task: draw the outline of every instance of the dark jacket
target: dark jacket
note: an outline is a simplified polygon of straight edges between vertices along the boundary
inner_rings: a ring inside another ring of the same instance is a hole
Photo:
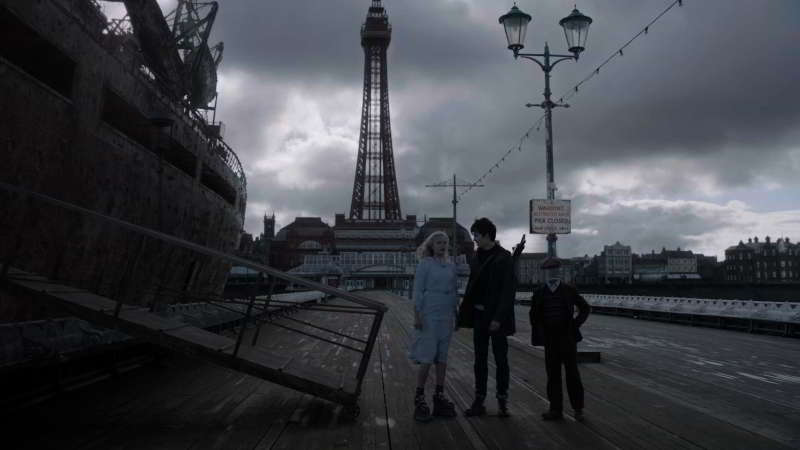
[[[470,275],[464,297],[459,309],[459,326],[466,328],[488,328],[492,320],[499,321],[500,325],[499,333],[507,336],[515,334],[514,304],[516,287],[511,253],[503,248],[498,243],[490,250],[491,258],[481,270],[481,263],[478,257],[474,257],[470,263]],[[475,306],[476,302],[483,304],[485,308],[482,323],[475,323]]]
[[[545,315],[543,309],[545,299],[553,297],[559,298],[569,318],[567,322],[567,327],[572,331],[567,335],[573,338],[575,343],[580,342],[582,338],[579,328],[587,319],[591,309],[587,302],[578,292],[576,288],[570,285],[566,284],[562,281],[554,292],[550,291],[546,284],[534,291],[531,304],[529,315],[531,326],[531,343],[535,346],[541,346],[544,342],[544,328],[541,323],[537,322],[537,318],[541,318]],[[576,306],[579,310],[578,315],[574,317],[574,310]]]

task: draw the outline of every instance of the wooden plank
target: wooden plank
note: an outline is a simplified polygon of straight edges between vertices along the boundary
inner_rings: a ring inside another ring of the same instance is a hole
[[[168,394],[163,392],[160,401],[139,406],[124,419],[114,431],[104,440],[92,443],[88,448],[96,449],[117,448],[147,449],[151,448],[188,449],[194,440],[213,426],[216,415],[208,405],[214,405],[230,396],[234,390],[249,387],[240,383],[246,376],[230,370],[198,362],[203,368],[196,379],[189,379],[179,374],[169,376],[176,381],[182,380],[186,386],[174,386]]]
[[[156,314],[152,313],[145,309],[134,309],[136,310],[121,311],[118,318],[121,322],[127,322],[126,325],[134,325],[139,327],[142,331],[155,332],[165,332],[171,330],[177,330],[183,328],[194,328],[181,321],[166,318]],[[201,329],[195,328],[201,334],[212,334]]]
[[[43,281],[47,280],[44,276],[24,271],[20,269],[13,267],[9,267],[7,275],[9,279],[10,278],[17,280],[38,280]]]
[[[185,325],[181,327],[167,330],[162,333],[166,336],[169,336],[185,344],[191,344],[203,349],[207,349],[211,351],[222,352],[230,349],[236,344],[232,339],[194,327]]]
[[[307,399],[296,410],[294,416],[280,437],[271,448],[276,449],[292,449],[301,448],[311,450],[335,448],[362,449],[388,448],[388,438],[382,387],[383,382],[380,378],[379,361],[372,359],[372,368],[367,375],[360,400],[361,414],[352,421],[341,407],[317,400]],[[330,369],[347,369],[352,358],[343,352],[331,351],[332,345],[320,341],[306,340],[302,346],[304,356],[300,358],[306,365],[314,360],[315,366]],[[305,320],[315,321],[319,319],[327,319],[329,325],[339,332],[359,333],[368,326],[364,318],[360,317],[350,321],[340,320],[332,323],[330,314],[312,311],[304,311],[298,315]],[[294,334],[286,329],[279,333],[288,336]]]
[[[284,371],[293,358],[288,356],[279,355],[262,348],[242,345],[239,351],[238,358],[249,362],[256,366],[267,367],[280,371]],[[226,353],[232,355],[233,349],[229,348]]]
[[[144,420],[163,409],[171,407],[174,400],[190,397],[209,390],[204,384],[208,378],[207,370],[222,370],[198,361],[177,356],[166,363],[168,367],[145,366],[141,369],[60,396],[51,401],[28,408],[3,419],[4,427],[4,445],[12,443],[15,434],[31,448],[95,448],[104,449],[123,446],[124,442],[119,440],[121,432],[133,423]],[[48,424],[47,432],[42,431],[41,424]],[[22,448],[12,444],[7,448]]]
[[[238,407],[221,423],[223,431],[210,430],[207,436],[196,443],[196,449],[221,449],[225,450],[246,449],[271,449],[278,438],[283,432],[304,394],[269,383],[263,383],[261,388]]]
[[[83,308],[98,312],[113,312],[116,307],[116,302],[110,299],[85,291],[69,289],[63,286],[44,281],[25,281],[13,280],[12,282],[19,287],[45,295],[52,299],[62,303],[67,302]],[[131,309],[131,305],[122,305],[127,309]],[[140,307],[132,307],[137,309]]]
[[[583,374],[587,385],[591,385],[595,396],[616,404],[627,413],[640,418],[688,441],[705,448],[748,449],[778,449],[787,447],[753,432],[736,426],[688,405],[650,389],[644,389],[604,375],[595,370],[584,370]],[[614,385],[615,393],[613,397],[606,391]],[[715,430],[711,434],[708,430]]]
[[[596,316],[588,324],[587,339],[595,345],[602,345],[610,358],[607,364],[593,368],[623,382],[651,390],[736,426],[793,447],[800,447],[800,384],[793,382],[792,374],[800,371],[800,341],[778,337],[650,322],[607,316]]]
[[[312,450],[330,449],[332,443],[342,448],[384,449],[390,447],[389,436],[392,424],[386,410],[384,387],[386,383],[382,360],[378,355],[378,351],[374,350],[366,372],[361,394],[359,398],[360,415],[355,418],[350,418],[344,410],[339,411],[336,426],[328,429]],[[344,367],[343,378],[351,387],[344,386],[349,392],[355,389],[357,365],[357,360],[352,353],[343,351],[327,353],[324,364],[330,366]],[[367,337],[372,323],[372,316],[354,315],[342,322],[340,330],[358,336]],[[319,317],[332,317],[324,312],[314,312]],[[381,333],[377,337],[376,348],[380,345]],[[339,304],[336,300],[332,304]]]
[[[264,384],[272,387],[269,392],[284,392],[285,398],[279,404],[280,414],[273,415],[255,410],[256,405],[261,405],[269,410],[274,410],[275,406],[263,403],[261,394],[256,398],[251,397],[234,411],[233,416],[240,410],[244,414],[249,410],[253,416],[260,417],[265,416],[270,418],[271,422],[262,424],[259,431],[256,423],[249,427],[245,426],[241,429],[235,429],[238,419],[234,419],[231,423],[218,433],[212,434],[203,439],[197,448],[281,448],[279,441],[285,441],[288,432],[287,428],[298,421],[299,417],[312,401],[312,397],[269,383]],[[297,334],[266,324],[261,333],[263,340],[275,345],[285,346],[292,349],[292,343],[297,341]],[[250,339],[253,329],[248,329],[242,342],[249,343],[242,346],[240,350],[243,355],[266,355],[271,358],[276,358],[274,348],[267,349],[249,346]],[[327,401],[315,400],[326,404],[329,409],[335,410],[338,406]],[[280,355],[283,361],[279,363],[285,366],[291,358]],[[302,448],[294,445],[287,448]],[[264,386],[258,392],[264,391]]]
[[[529,335],[519,333],[515,336],[509,337],[509,345],[515,346],[519,349],[534,356],[541,358],[544,358],[544,348],[540,346],[532,346],[529,342]],[[602,362],[602,351],[595,349],[582,349],[579,347],[577,354],[577,363],[598,363]]]

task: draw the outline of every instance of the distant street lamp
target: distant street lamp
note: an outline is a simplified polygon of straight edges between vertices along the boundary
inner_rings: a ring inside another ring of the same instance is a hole
[[[530,60],[538,64],[545,74],[544,102],[540,104],[527,104],[528,107],[537,106],[545,109],[547,174],[547,196],[548,200],[554,200],[556,187],[554,180],[552,137],[552,107],[568,107],[568,104],[556,104],[551,101],[550,78],[550,71],[560,62],[566,60],[578,60],[580,53],[584,51],[589,29],[592,19],[580,13],[577,9],[573,9],[572,13],[559,21],[559,25],[563,27],[569,50],[573,55],[551,54],[547,43],[545,43],[544,53],[540,54],[520,53],[523,48],[528,24],[532,18],[514,5],[508,13],[500,17],[499,21],[504,27],[509,49],[513,51],[515,59],[519,57]],[[548,247],[548,255],[555,258],[557,235],[552,233],[547,235]],[[556,58],[551,63],[551,57]]]

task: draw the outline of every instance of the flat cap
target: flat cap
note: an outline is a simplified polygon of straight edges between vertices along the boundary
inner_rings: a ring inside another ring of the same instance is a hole
[[[547,257],[542,263],[540,267],[542,269],[553,269],[560,268],[562,264],[560,259],[556,257]]]

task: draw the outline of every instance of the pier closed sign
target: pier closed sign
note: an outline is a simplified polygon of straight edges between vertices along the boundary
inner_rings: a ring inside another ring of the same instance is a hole
[[[571,205],[570,200],[531,199],[530,202],[530,233],[537,234],[569,234],[571,231]]]

